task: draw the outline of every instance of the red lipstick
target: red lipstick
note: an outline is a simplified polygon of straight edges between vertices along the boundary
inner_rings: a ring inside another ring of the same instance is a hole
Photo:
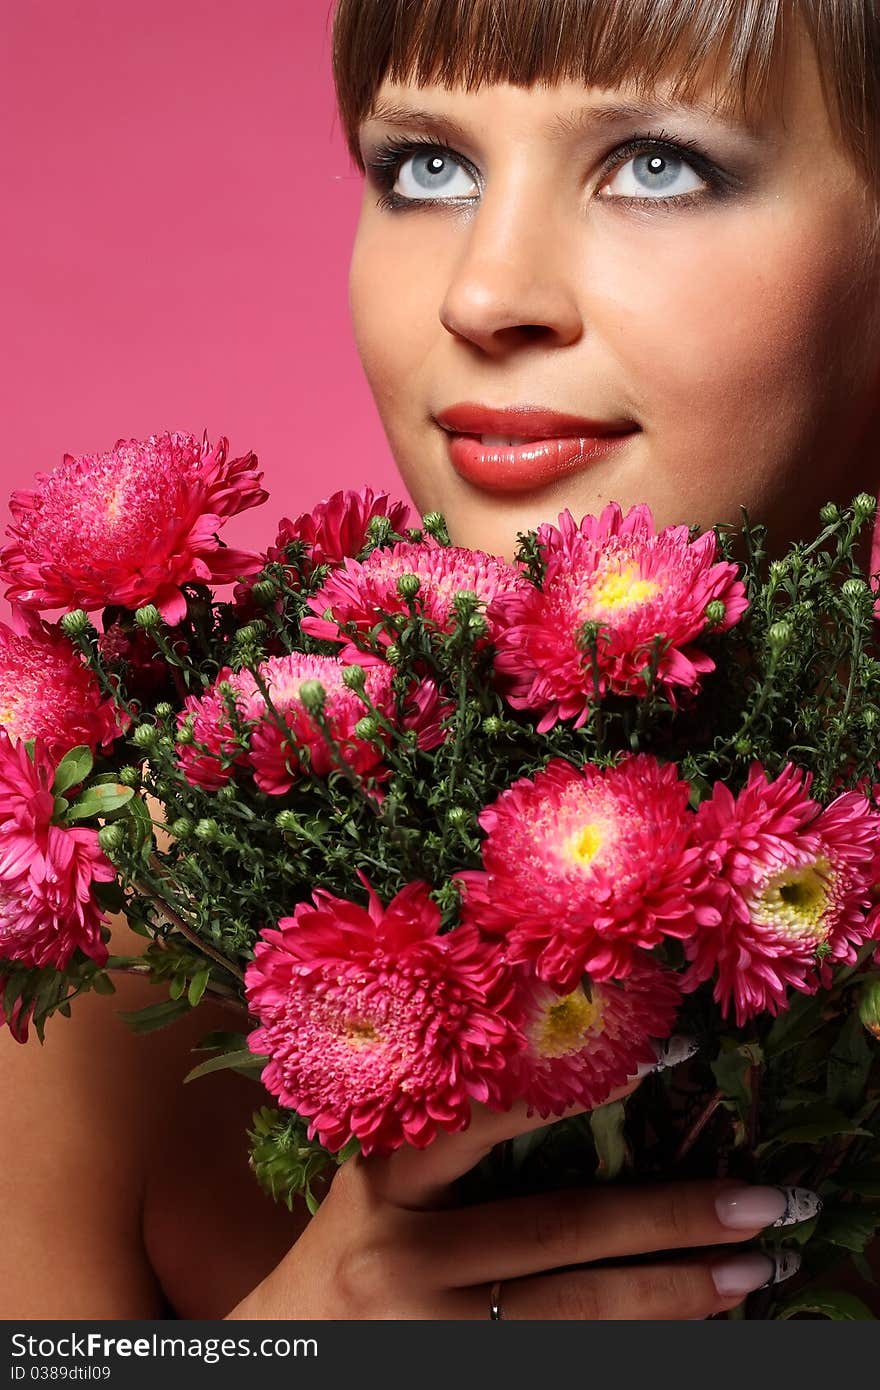
[[[447,408],[434,418],[447,433],[450,462],[459,474],[475,485],[491,491],[514,492],[530,490],[577,471],[620,448],[640,428],[628,419],[601,420],[572,416],[534,405],[497,408],[466,402]],[[481,442],[484,436],[490,436],[490,443]]]

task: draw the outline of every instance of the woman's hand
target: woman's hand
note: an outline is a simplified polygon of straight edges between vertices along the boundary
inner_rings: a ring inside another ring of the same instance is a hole
[[[471,1126],[462,1134],[440,1136],[424,1151],[404,1147],[389,1158],[355,1157],[341,1166],[319,1211],[279,1265],[227,1316],[232,1319],[488,1319],[492,1285],[503,1280],[499,1301],[505,1319],[700,1319],[735,1306],[750,1291],[795,1271],[793,1258],[778,1268],[767,1255],[737,1250],[769,1224],[786,1224],[814,1213],[819,1202],[802,1193],[797,1203],[780,1188],[748,1187],[729,1182],[684,1182],[641,1188],[568,1190],[456,1208],[450,1185],[488,1154],[495,1144],[547,1123],[521,1106],[500,1114],[475,1105]],[[602,1268],[597,1262],[655,1255],[656,1259]],[[609,1096],[617,1099],[635,1089],[636,1083]]]

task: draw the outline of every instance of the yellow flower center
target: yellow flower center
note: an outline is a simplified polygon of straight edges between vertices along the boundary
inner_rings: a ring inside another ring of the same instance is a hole
[[[606,574],[594,589],[592,595],[593,601],[601,606],[612,610],[631,607],[646,602],[658,592],[660,586],[655,582],[637,577],[633,566],[621,571]]]
[[[564,852],[569,859],[583,867],[588,866],[595,858],[602,846],[602,834],[600,825],[595,823],[588,823],[580,828],[565,841]]]
[[[600,995],[594,986],[592,1000],[588,999],[580,985],[573,993],[555,999],[544,1008],[532,1028],[532,1038],[535,1048],[542,1057],[557,1058],[582,1049],[590,1037],[601,1031],[603,1011]]]
[[[808,937],[820,943],[828,936],[829,925],[825,918],[831,893],[833,873],[831,864],[827,857],[820,855],[812,864],[786,869],[770,878],[752,908],[753,915],[758,922],[774,926],[786,935],[798,938]]]
[[[342,1029],[343,1040],[356,1050],[380,1040],[379,1033],[372,1024],[366,1021],[357,1019],[349,1019],[344,1021]]]

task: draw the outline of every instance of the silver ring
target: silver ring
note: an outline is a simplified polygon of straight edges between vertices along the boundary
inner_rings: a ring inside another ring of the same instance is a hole
[[[490,1296],[490,1305],[489,1320],[501,1320],[503,1316],[500,1299],[501,1287],[501,1281],[497,1281],[491,1285]]]

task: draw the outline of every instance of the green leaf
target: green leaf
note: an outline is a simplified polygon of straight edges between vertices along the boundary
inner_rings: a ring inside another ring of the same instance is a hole
[[[623,1101],[615,1101],[596,1108],[590,1114],[589,1119],[593,1139],[599,1160],[596,1175],[604,1180],[613,1179],[618,1175],[624,1165],[627,1155],[624,1131],[625,1123],[625,1107]]]
[[[169,994],[172,1000],[180,999],[183,995],[187,987],[187,979],[185,975],[181,974],[174,977],[169,984]]]
[[[92,988],[94,992],[100,995],[108,995],[116,993],[116,987],[110,976],[102,972],[98,972],[94,977],[92,983]]]
[[[768,1058],[772,1058],[800,1044],[824,1023],[823,1012],[825,1004],[824,996],[798,995],[785,1011],[778,1015],[765,1041],[765,1048]]]
[[[261,1073],[269,1059],[265,1056],[258,1056],[246,1048],[232,1052],[225,1053],[202,1062],[192,1069],[184,1078],[184,1084],[209,1073],[231,1068],[244,1073]]]
[[[51,789],[54,795],[61,795],[70,787],[84,781],[89,776],[93,766],[93,755],[87,745],[78,745],[69,751],[58,764]]]
[[[236,1050],[246,1047],[246,1037],[245,1033],[220,1030],[215,1030],[204,1036],[191,1050],[212,1050],[221,1049],[227,1051]]]
[[[856,1010],[852,1010],[848,1015],[833,1046],[828,1060],[827,1083],[827,1097],[829,1104],[847,1109],[855,1108],[863,1098],[868,1077],[873,1064],[875,1051]]]
[[[880,1206],[871,1207],[854,1204],[844,1204],[832,1209],[823,1211],[818,1234],[825,1242],[859,1253],[863,1252],[870,1243],[880,1226]]]
[[[66,816],[68,822],[85,819],[113,810],[124,805],[134,797],[134,790],[117,783],[109,783],[88,788],[68,809]]]
[[[797,1143],[811,1143],[837,1135],[870,1136],[870,1131],[861,1128],[839,1110],[824,1103],[819,1103],[794,1112],[786,1117],[789,1127],[781,1130],[756,1147],[755,1154],[759,1156],[773,1146],[782,1146]],[[792,1120],[798,1121],[791,1125]]]
[[[734,1102],[741,1119],[746,1120],[752,1103],[751,1073],[753,1068],[762,1064],[763,1056],[759,1045],[750,1043],[738,1045],[734,1039],[725,1038],[722,1042],[722,1049],[712,1066],[718,1086],[726,1096]]]
[[[210,967],[204,967],[198,970],[192,978],[187,993],[188,1000],[191,1007],[196,1007],[201,999],[207,986],[210,976]]]
[[[777,1319],[784,1320],[801,1313],[813,1313],[830,1320],[876,1320],[874,1315],[864,1302],[850,1293],[834,1290],[805,1290],[780,1308],[775,1315]]]
[[[165,1026],[181,1016],[190,1012],[190,1004],[185,1000],[168,1000],[133,1011],[118,1011],[119,1015],[136,1034],[143,1034]]]

